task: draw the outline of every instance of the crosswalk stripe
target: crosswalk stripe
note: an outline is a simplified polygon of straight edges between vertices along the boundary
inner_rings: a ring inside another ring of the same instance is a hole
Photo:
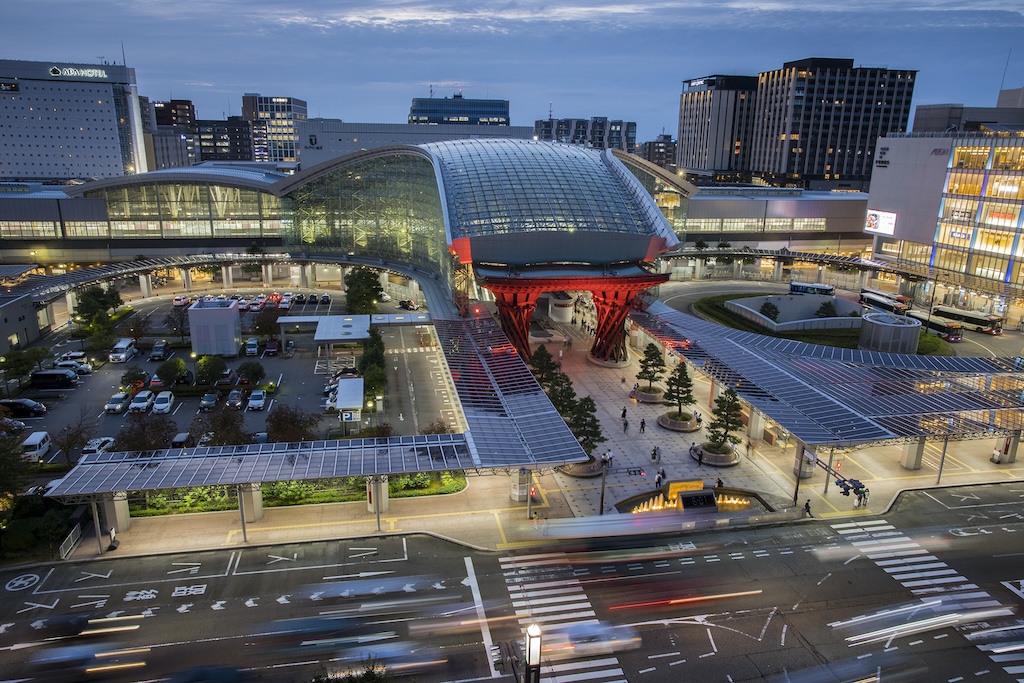
[[[899,564],[919,562],[938,561],[938,558],[932,555],[923,555],[916,557],[908,557],[899,559],[883,560],[877,561],[876,564],[880,567],[884,567]]]
[[[585,601],[566,604],[542,606],[534,607],[530,609],[516,609],[517,615],[522,615],[527,616],[531,615],[546,614],[558,612],[564,612],[574,610],[584,610],[592,608],[589,601]]]
[[[620,668],[616,669],[611,669],[600,671],[587,672],[579,674],[560,674],[553,678],[546,678],[542,676],[540,680],[543,682],[547,681],[551,683],[571,683],[575,681],[587,681],[596,680],[598,676],[623,676],[625,672]]]
[[[573,594],[573,595],[542,598],[532,598],[524,600],[515,601],[511,602],[514,607],[533,605],[539,606],[552,604],[569,602],[574,600],[578,601],[581,597],[586,598],[585,594]]]
[[[934,578],[918,581],[908,581],[900,582],[906,587],[911,587],[941,583],[947,583],[964,580],[964,578],[960,576],[951,576],[953,577],[939,578]]]
[[[579,586],[580,584],[578,579],[567,579],[569,580],[548,581],[532,583],[528,584],[528,588],[520,584],[511,584],[507,587],[511,590],[513,589],[522,590],[544,588],[551,588],[563,586]]]
[[[939,570],[919,572],[911,571],[904,569],[904,573],[893,573],[893,578],[903,583],[905,580],[941,576],[948,576],[952,574],[958,574],[957,570],[952,569],[947,567],[947,568]]]
[[[537,617],[527,616],[518,620],[520,624],[539,623],[549,623],[561,621],[570,621],[575,624],[577,618],[586,617],[596,617],[596,613],[590,610],[576,612],[538,616]]]

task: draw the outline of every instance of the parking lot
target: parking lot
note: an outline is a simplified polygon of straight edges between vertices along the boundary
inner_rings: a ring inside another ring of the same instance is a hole
[[[432,330],[395,326],[381,329],[387,351],[388,386],[381,412],[363,413],[363,426],[389,422],[395,435],[413,434],[440,417],[458,427],[457,412],[441,354],[430,342],[434,337]],[[226,358],[228,368],[233,370],[246,360],[260,360],[266,372],[264,383],[274,383],[275,391],[267,396],[264,409],[260,411],[242,410],[246,432],[265,432],[266,416],[280,403],[309,412],[324,413],[325,400],[324,387],[328,376],[341,369],[357,366],[359,348],[336,349],[333,357],[326,357],[326,347],[316,347],[311,335],[294,336],[295,350],[291,356],[266,354],[265,340],[261,340],[258,357]],[[127,363],[104,362],[99,353],[88,353],[96,362],[91,372],[79,375],[78,387],[37,394],[38,399],[49,407],[46,416],[19,418],[27,424],[25,435],[37,431],[58,432],[64,425],[77,423],[84,412],[95,425],[94,437],[115,436],[124,422],[127,411],[112,415],[105,410],[108,400],[121,389],[121,376],[133,364],[152,374],[162,361],[149,359],[146,350]],[[162,321],[174,304],[172,295],[136,303],[137,315],[151,315],[154,334],[147,337],[143,345],[148,346],[160,338]],[[201,397],[177,397],[168,413],[182,432],[189,431],[189,426],[200,411]],[[291,304],[290,314],[342,314],[345,300],[334,292],[330,303],[322,303],[320,294],[316,304]],[[81,343],[66,338],[52,346],[55,358],[64,353],[80,351]],[[340,427],[338,414],[326,414],[320,425],[321,435],[325,438]],[[171,348],[166,358],[183,358],[188,369],[194,372],[195,365],[188,348]],[[232,389],[240,389],[248,396],[249,387],[227,384],[215,386],[222,403]],[[242,314],[243,343],[248,337],[248,317],[257,313],[249,311]],[[397,301],[379,304],[383,312],[396,312],[400,310]],[[65,456],[51,451],[47,459],[61,461]],[[154,395],[167,388],[153,388]],[[244,292],[231,292],[242,298]],[[180,341],[168,335],[170,341]]]

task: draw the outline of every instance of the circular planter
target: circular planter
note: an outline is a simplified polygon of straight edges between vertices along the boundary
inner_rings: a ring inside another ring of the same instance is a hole
[[[686,421],[672,419],[669,412],[659,416],[657,419],[658,424],[664,428],[672,431],[689,433],[700,430],[700,425],[692,415],[690,420]]]
[[[663,391],[657,388],[647,390],[641,389],[631,390],[631,397],[635,399],[640,403],[651,404],[658,404],[663,403]]]
[[[722,454],[707,451],[706,447],[710,446],[710,442],[704,442],[696,445],[690,456],[696,460],[701,461],[701,453],[703,453],[703,464],[720,467],[724,467],[736,465],[740,460],[739,455],[731,447],[728,453]]]

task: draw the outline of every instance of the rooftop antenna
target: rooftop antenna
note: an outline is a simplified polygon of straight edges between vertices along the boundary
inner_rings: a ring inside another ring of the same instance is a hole
[[[126,61],[125,50],[123,41],[121,41],[122,61],[123,65],[126,66]]]
[[[549,100],[549,121],[553,121],[553,102]]]
[[[429,97],[432,98],[433,98],[434,95],[433,90],[433,86],[434,85],[430,84],[429,89]]]

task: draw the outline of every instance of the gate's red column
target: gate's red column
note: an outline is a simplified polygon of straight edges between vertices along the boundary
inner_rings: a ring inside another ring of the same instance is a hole
[[[590,353],[596,360],[612,363],[618,363],[628,360],[625,328],[624,324],[634,298],[647,287],[634,289],[630,288],[598,289],[592,290],[592,298],[596,308],[597,320],[595,337]]]
[[[529,289],[496,288],[492,290],[499,315],[499,321],[503,331],[525,360],[531,357],[532,352],[529,342],[529,334],[530,324],[540,291]]]

